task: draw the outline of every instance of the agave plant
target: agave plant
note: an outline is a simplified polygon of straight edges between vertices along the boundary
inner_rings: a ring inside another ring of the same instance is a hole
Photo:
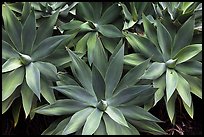
[[[96,37],[100,37],[101,40],[104,44],[106,49],[112,53],[113,53],[115,47],[119,41],[122,36],[123,38],[122,32],[121,34],[122,25],[122,21],[117,21],[121,19],[120,16],[120,12],[121,8],[115,3],[110,5],[110,3],[94,2],[81,2],[77,4],[76,8],[77,18],[70,21],[70,22],[66,23],[59,27],[60,30],[64,31],[65,34],[74,34],[77,36],[76,37],[73,41],[73,42],[75,46],[75,50],[82,53],[86,53],[86,51],[87,51],[89,63],[91,64],[93,59],[92,57],[93,53],[93,49],[95,48],[95,45],[91,45],[90,42],[96,39]],[[97,9],[99,10],[94,10]]]
[[[68,50],[72,60],[72,71],[78,82],[67,76],[61,76],[62,81],[58,81],[58,86],[54,87],[53,88],[68,97],[70,99],[61,99],[50,105],[41,106],[34,111],[37,113],[47,115],[65,115],[65,119],[60,119],[51,124],[42,134],[56,134],[65,135],[75,133],[85,135],[123,135],[136,135],[141,134],[138,132],[147,132],[153,134],[166,134],[156,122],[161,122],[160,120],[145,110],[140,106],[149,101],[155,91],[155,89],[150,85],[135,85],[144,72],[148,65],[149,59],[143,62],[126,73],[126,74],[121,80],[121,77],[123,70],[124,46],[119,46],[112,55],[109,62],[105,67],[105,73],[103,73],[104,69],[99,69],[98,65],[92,64],[92,69],[81,59],[69,49]],[[102,60],[107,60],[107,58],[99,58]]]
[[[139,54],[135,52],[135,60],[140,62],[146,58],[152,57],[151,64],[146,71],[142,77],[144,79],[149,79],[153,80],[154,87],[159,88],[155,93],[154,102],[152,103],[153,107],[158,101],[164,97],[166,104],[167,111],[171,122],[175,123],[175,101],[179,95],[182,101],[185,108],[189,115],[193,118],[193,103],[191,95],[191,92],[200,98],[202,98],[202,89],[200,76],[202,75],[202,64],[201,59],[197,56],[202,50],[202,44],[198,43],[191,44],[193,36],[195,20],[195,16],[191,16],[182,26],[177,32],[175,36],[172,38],[169,32],[159,20],[157,20],[156,25],[156,30],[153,25],[149,22],[147,18],[143,14],[143,20],[146,37],[136,35],[132,33],[126,34],[126,39]]]
[[[173,23],[176,26],[182,26],[183,23],[189,18],[193,15],[195,15],[195,29],[202,30],[202,3],[198,2],[158,2],[152,5],[154,5],[155,12],[157,13],[157,17],[160,17],[165,20],[167,20],[163,22]]]
[[[52,15],[57,12],[59,12],[59,16],[57,22],[59,26],[63,21],[64,23],[64,17],[67,17],[69,13],[75,15],[75,8],[74,8],[77,4],[79,2],[72,2],[74,3],[66,2],[31,2],[31,7],[33,7],[35,11],[35,15],[37,20],[37,25],[38,25],[43,21],[39,21],[41,20],[39,19],[44,20],[44,18],[50,17]],[[13,3],[8,3],[9,8],[18,14],[22,14],[23,6],[26,2],[15,2]]]
[[[54,14],[49,18],[42,23],[40,27],[36,31],[36,21],[35,17],[34,10],[24,10],[30,8],[30,3],[25,3],[23,9],[23,13],[20,21],[6,4],[2,6],[3,25],[2,28],[2,59],[4,62],[2,65],[2,113],[5,113],[11,106],[13,101],[20,96],[22,97],[22,102],[26,117],[30,114],[31,108],[35,106],[37,97],[41,102],[41,95],[50,103],[55,102],[55,97],[52,89],[47,85],[52,85],[52,81],[56,81],[58,79],[57,74],[57,69],[54,65],[49,62],[45,62],[44,59],[55,50],[64,39],[69,37],[68,35],[52,36],[52,31],[58,15],[58,12]],[[14,106],[17,104],[13,104]],[[16,113],[16,111],[13,112]]]
[[[128,2],[130,3],[125,4],[127,3],[119,3],[119,6],[123,7],[122,8],[122,12],[124,16],[124,23],[123,30],[129,29],[134,26],[136,27],[135,28],[135,29],[139,30],[139,27],[134,24],[141,25],[142,21],[142,13],[149,15],[147,17],[151,20],[155,14],[155,13],[152,3],[148,2]]]

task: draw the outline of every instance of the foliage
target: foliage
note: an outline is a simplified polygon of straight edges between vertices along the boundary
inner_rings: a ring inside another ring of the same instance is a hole
[[[155,90],[151,85],[134,85],[139,79],[144,72],[149,62],[149,60],[144,61],[144,62],[128,71],[124,77],[120,80],[122,74],[123,68],[124,46],[123,46],[111,56],[107,66],[105,68],[106,72],[102,74],[102,70],[98,69],[98,66],[92,65],[92,71],[86,63],[70,50],[68,50],[70,56],[71,56],[73,64],[73,69],[72,71],[79,82],[74,81],[73,85],[67,85],[58,81],[58,86],[53,88],[71,99],[61,99],[52,104],[37,108],[35,112],[46,115],[67,115],[68,117],[51,125],[52,128],[48,128],[43,134],[60,134],[64,135],[73,133],[78,131],[84,135],[99,134],[118,135],[122,134],[124,135],[129,134],[138,135],[140,131],[145,131],[154,134],[162,134],[166,133],[154,122],[159,122],[161,121],[149,113],[139,106],[149,101],[152,97]],[[132,74],[136,77],[131,78]],[[107,58],[103,58],[107,62]]]
[[[164,104],[171,122],[175,125],[177,113],[175,105],[176,100],[182,103],[188,114],[193,118],[194,112],[194,106],[191,92],[202,100],[202,4],[201,2],[4,2],[2,6],[2,112],[3,115],[11,108],[15,127],[18,122],[19,117],[22,107],[26,118],[30,115],[31,121],[35,114],[54,115],[60,117],[48,127],[42,134],[124,134],[142,134],[145,132],[152,134],[165,134],[165,131],[156,123],[161,121],[150,113],[148,110],[156,105],[159,101]]]

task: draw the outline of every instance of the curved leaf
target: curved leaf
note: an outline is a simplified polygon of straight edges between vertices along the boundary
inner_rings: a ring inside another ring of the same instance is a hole
[[[105,124],[103,119],[102,118],[98,128],[97,129],[94,134],[95,135],[107,135]]]
[[[124,46],[122,46],[119,51],[118,51],[114,57],[112,57],[112,61],[110,62],[105,75],[105,80],[106,88],[105,97],[108,98],[112,96],[113,92],[115,89],[119,81],[122,74],[123,68],[124,52]]]
[[[21,94],[22,98],[23,108],[25,113],[25,117],[26,119],[29,114],[31,110],[33,99],[34,95],[33,91],[29,88],[26,82],[24,81],[21,88]]]
[[[41,88],[40,83],[40,72],[36,66],[31,62],[27,67],[26,65],[26,73],[25,77],[26,75],[26,80],[27,84],[38,98],[40,101],[40,95],[41,91],[40,86]]]
[[[17,57],[19,57],[18,53],[16,52],[10,44],[2,40],[2,58],[7,59]]]
[[[88,33],[82,37],[77,43],[75,49],[77,51],[82,53],[86,52],[87,46],[87,41],[89,37],[89,35],[92,33]]]
[[[52,115],[50,116],[54,115],[58,116],[61,115],[65,115],[74,113],[87,107],[87,105],[83,103],[79,102],[75,100],[69,99],[61,99],[63,100],[58,100],[52,104],[43,106],[43,107],[36,108],[35,113],[37,113],[45,115]]]
[[[125,117],[133,119],[139,121],[143,120],[148,121],[157,122],[161,122],[161,120],[160,120],[147,111],[140,107],[136,106],[121,106],[117,108],[122,112]]]
[[[119,124],[124,126],[129,127],[127,123],[127,121],[126,121],[124,116],[120,110],[114,107],[110,106],[109,105],[105,111],[109,116],[109,117]]]
[[[31,3],[29,2],[25,2],[23,5],[22,13],[21,20],[21,21],[23,25],[26,21],[26,20],[28,17],[30,13],[31,9]],[[21,12],[20,11],[20,13],[21,13]]]
[[[69,38],[69,35],[58,35],[60,36],[55,36],[47,38],[41,42],[40,43],[32,53],[31,57],[32,57],[33,60],[38,60],[46,57],[50,55],[48,54],[50,54],[56,50],[56,49],[65,38]]]
[[[53,88],[59,91],[65,95],[76,100],[78,100],[82,102],[85,102],[91,105],[95,106],[96,103],[97,105],[97,98],[94,96],[93,96],[83,88],[79,86],[71,85],[63,85],[65,86],[61,86],[53,87]]]
[[[187,61],[189,62],[184,62],[176,66],[175,69],[180,72],[190,75],[202,75],[202,63],[198,61]]]
[[[97,108],[95,108],[92,113],[88,116],[82,131],[82,135],[91,135],[96,131],[99,126],[101,120],[102,114],[103,116],[103,111],[101,111]]]
[[[97,33],[96,32],[92,32],[92,34],[91,32],[87,41],[87,45],[88,53],[87,52],[88,56],[88,60],[90,67],[91,65],[92,64],[94,59],[93,54],[94,54],[94,50],[96,47]]]
[[[160,52],[150,40],[144,37],[138,36],[134,34],[133,34],[130,33],[126,35],[126,37],[127,41],[128,41],[135,51],[140,51],[138,52],[142,53],[145,57],[150,58],[151,56],[152,60],[160,62],[164,60],[163,59],[162,56]]]
[[[2,83],[2,101],[5,101],[8,97],[12,95],[12,94],[18,86],[22,84],[24,77],[24,69],[25,68],[21,67],[17,69],[16,69],[8,74],[4,81]]]
[[[65,135],[73,133],[80,129],[84,124],[88,116],[93,112],[94,108],[89,107],[87,108],[86,108],[75,113],[71,118],[69,122],[63,131],[63,133],[61,134]]]
[[[37,61],[39,62],[34,62],[34,65],[39,69],[40,73],[46,77],[47,78],[55,81],[58,80],[57,73],[57,69],[53,64],[45,62]]]
[[[171,46],[172,42],[172,39],[170,33],[168,31],[160,21],[157,21],[157,32],[158,42],[160,47],[163,54],[163,56],[166,61],[170,58],[171,50],[172,44]]]
[[[15,47],[13,43],[8,35],[8,34],[4,29],[3,27],[2,30],[2,43],[4,41],[10,45],[11,45],[12,48],[16,48]]]
[[[107,67],[108,62],[107,55],[103,46],[100,39],[98,37],[96,43],[96,48],[94,48],[93,56],[94,58],[93,63],[100,72],[103,77],[105,77],[105,75]]]
[[[102,15],[99,21],[97,21],[101,24],[108,24],[112,22],[117,18],[118,18],[118,17],[120,14],[120,6],[119,8],[117,4],[113,4],[109,7],[108,7]]]
[[[154,105],[152,106],[155,106],[159,100],[161,100],[164,95],[165,87],[166,89],[166,76],[164,73],[162,76],[154,80],[153,81],[153,86],[154,88],[158,88],[156,92],[155,91],[154,100]]]
[[[10,9],[7,4],[6,4],[2,6],[2,12],[5,14],[2,14],[3,18],[3,19],[5,30],[8,34],[11,40],[15,46],[19,51],[22,51],[22,49],[21,36],[22,26],[20,22],[15,15]]]
[[[129,120],[127,121],[130,121],[138,130],[142,132],[146,132],[154,135],[163,135],[167,134],[159,125],[154,122],[146,121],[135,121],[127,119]]]
[[[45,99],[45,100],[51,104],[55,102],[56,101],[53,89],[49,86],[52,86],[53,85],[52,82],[45,80],[42,78],[40,80],[41,89],[41,93],[42,95]]]
[[[73,20],[69,22],[62,25],[63,26],[58,27],[63,30],[73,30],[81,28],[79,27],[84,23],[78,20]]]
[[[22,44],[24,53],[30,55],[30,53],[32,49],[35,39],[36,35],[36,22],[35,17],[34,10],[32,10],[25,22],[25,24],[23,25],[21,37],[22,39]],[[25,4],[26,6],[26,3]]]
[[[189,83],[191,90],[191,92],[197,96],[202,99],[202,80],[196,77],[191,76],[186,74],[181,74],[187,81]]]
[[[126,103],[130,101],[137,96],[142,92],[152,87],[149,85],[137,85],[139,86],[126,87],[128,88],[123,89],[116,94],[111,98],[108,100],[109,104],[113,105],[113,106],[117,105],[117,106],[121,104]]]
[[[193,36],[194,28],[195,20],[195,16],[193,16],[189,18],[178,31],[176,35],[175,36],[174,40],[173,45],[172,55],[175,55],[177,51],[182,49],[184,47],[190,44],[191,41]]]
[[[92,76],[91,71],[87,64],[75,54],[70,50],[68,49],[69,54],[72,60],[73,65],[74,65],[75,70],[77,74],[76,74],[78,79],[86,90],[92,95],[95,96],[95,95],[92,85]]]
[[[153,62],[145,72],[143,76],[140,78],[145,79],[156,79],[160,77],[166,70],[166,66],[165,63],[163,63]]]
[[[172,124],[173,122],[174,124],[176,116],[175,111],[175,105],[177,104],[175,104],[177,96],[177,94],[175,91],[171,97],[168,102],[165,100],[166,102],[166,107],[168,115]]]
[[[2,66],[2,73],[4,73],[10,71],[11,71],[20,67],[23,65],[19,59],[13,58],[11,58],[7,60]]]
[[[62,73],[58,73],[58,75],[59,79],[61,80],[56,82],[58,86],[65,85],[78,85],[78,83],[73,79],[72,79],[70,75],[66,75]]]
[[[37,31],[36,37],[34,45],[34,48],[33,49],[35,50],[37,45],[42,41],[47,38],[52,36],[54,26],[58,18],[59,12],[59,10],[56,12],[51,16],[42,22]]]
[[[190,59],[198,54],[198,53],[202,51],[202,44],[192,44],[194,45],[190,45],[185,47],[178,52],[174,57],[174,59],[177,59],[177,62],[175,63],[179,64],[189,60]]]
[[[140,77],[143,75],[149,63],[150,59],[146,60],[138,65],[139,66],[136,66],[129,71],[127,73],[122,79],[118,85],[116,89],[119,91],[121,89],[132,86],[138,82]]]
[[[16,99],[14,102],[15,105],[12,105],[12,114],[14,121],[14,125],[13,125],[15,128],[18,123],[20,113],[21,107],[21,103],[20,99]]]
[[[176,88],[178,92],[178,93],[181,97],[184,102],[190,107],[192,103],[192,98],[190,93],[191,89],[190,91],[190,86],[188,82],[180,75],[178,73],[178,81],[179,81]]]
[[[112,38],[123,37],[122,33],[121,32],[118,28],[113,25],[109,25],[111,24],[107,25],[99,25],[98,27],[98,31],[103,35],[109,38]]]
[[[92,82],[93,88],[98,99],[98,100],[105,99],[105,82],[101,74],[97,68],[93,65],[92,68]]]
[[[177,86],[178,80],[178,76],[176,71],[172,69],[168,69],[167,67],[166,76],[166,90],[167,102],[168,102],[170,98],[173,94]]]
[[[20,95],[18,91],[16,92],[15,90],[14,93],[10,94],[12,95],[6,99],[7,100],[2,101],[2,114],[4,114],[10,107],[15,99],[19,97]],[[17,87],[16,91],[18,89]]]
[[[77,4],[77,14],[84,18],[84,19],[88,21],[89,20],[94,21],[94,17],[93,12],[94,14],[94,9],[93,8],[89,2],[81,2]]]
[[[139,53],[131,53],[133,54],[128,54],[124,56],[124,63],[128,65],[133,65],[134,66],[138,65],[144,61],[145,61],[144,57]]]
[[[145,33],[152,42],[156,45],[158,45],[157,37],[159,37],[157,35],[157,31],[154,27],[152,23],[151,25],[151,23],[143,13],[142,16],[142,17],[144,29]]]
[[[194,114],[194,110],[193,101],[190,107],[183,101],[182,101],[185,109],[191,118],[193,119]]]

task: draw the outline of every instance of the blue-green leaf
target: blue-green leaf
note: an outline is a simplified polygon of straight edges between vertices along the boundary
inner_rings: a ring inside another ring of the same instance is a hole
[[[106,98],[110,98],[112,95],[121,77],[123,71],[123,67],[124,53],[124,46],[122,46],[115,56],[113,56],[111,61],[107,69],[107,71],[105,77],[106,89],[105,96]]]
[[[82,135],[91,135],[96,131],[99,126],[103,113],[103,111],[101,111],[97,108],[95,108],[92,113],[88,116],[82,131]]]
[[[41,88],[40,83],[40,72],[36,66],[31,62],[27,67],[26,65],[26,81],[28,85],[34,93],[38,98],[40,101],[40,94],[41,90],[40,86]]]
[[[15,58],[11,58],[7,60],[2,66],[2,73],[9,72],[7,71],[11,71],[20,67],[23,65],[19,59]]]
[[[24,68],[22,67],[19,68],[9,73],[5,79],[2,83],[2,101],[4,101],[9,97],[10,97],[17,87],[22,84],[24,77]]]

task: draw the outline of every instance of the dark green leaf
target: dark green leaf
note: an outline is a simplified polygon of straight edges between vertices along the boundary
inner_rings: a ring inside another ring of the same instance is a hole
[[[103,77],[99,71],[95,66],[94,64],[92,67],[92,82],[93,88],[98,99],[98,100],[105,99],[105,83]]]
[[[20,51],[22,51],[21,35],[22,27],[21,23],[20,22],[15,15],[9,8],[7,5],[8,4],[6,4],[2,6],[2,12],[5,14],[2,14],[3,18],[3,19],[5,30],[8,34],[10,38],[14,44],[16,48]]]
[[[160,47],[163,54],[163,56],[166,61],[170,58],[171,50],[172,44],[171,46],[172,42],[172,39],[170,33],[168,31],[160,21],[157,21],[157,32],[158,42]]]
[[[122,79],[118,85],[116,89],[119,91],[120,90],[127,87],[131,86],[135,84],[139,81],[139,79],[144,73],[149,63],[150,59],[149,59],[136,66],[129,71],[127,73]]]
[[[50,55],[48,54],[50,54],[56,50],[56,49],[65,38],[69,38],[69,35],[58,35],[60,36],[55,36],[47,38],[41,42],[40,43],[36,48],[36,49],[33,50],[32,55],[33,56],[31,56],[33,60],[39,60],[48,56]]]
[[[123,37],[123,36],[121,32],[118,28],[113,25],[99,25],[98,27],[98,31],[103,35],[109,38],[112,38]]]
[[[72,60],[72,62],[74,66],[74,70],[76,73],[78,79],[86,90],[92,95],[95,96],[95,95],[92,85],[92,76],[91,71],[87,64],[75,54],[70,50],[68,49],[69,54]]]
[[[34,11],[32,11],[29,15],[27,19],[25,20],[25,24],[23,25],[22,34],[21,34],[23,49],[24,53],[30,55],[35,39],[36,35],[36,23]]]
[[[107,71],[105,77],[106,90],[105,95],[106,98],[110,98],[112,95],[117,85],[118,84],[122,74],[123,68],[124,52],[124,46],[122,46],[115,56],[113,56],[111,61],[107,69]]]
[[[51,16],[44,21],[42,22],[37,31],[36,37],[35,41],[34,46],[36,46],[42,41],[47,38],[52,36],[54,26],[56,22],[58,17],[59,11],[56,12]],[[36,47],[33,48],[36,49]]]
[[[172,55],[174,56],[178,51],[179,50],[180,50],[184,47],[190,44],[191,40],[192,40],[194,28],[195,20],[195,16],[190,17],[184,24],[183,24],[181,28],[180,28],[175,36],[174,40],[173,45]]]
[[[154,42],[154,46],[155,44],[158,48],[157,44],[158,46],[157,36],[157,32],[154,26],[153,27],[153,23],[152,25],[151,23],[143,13],[142,15],[143,24],[145,32],[145,33],[152,42],[153,44]]]
[[[118,18],[118,17],[120,14],[120,6],[119,8],[117,4],[114,4],[112,5],[106,9],[104,13],[103,12],[102,16],[98,22],[101,24],[108,24],[112,22],[117,18]]]

